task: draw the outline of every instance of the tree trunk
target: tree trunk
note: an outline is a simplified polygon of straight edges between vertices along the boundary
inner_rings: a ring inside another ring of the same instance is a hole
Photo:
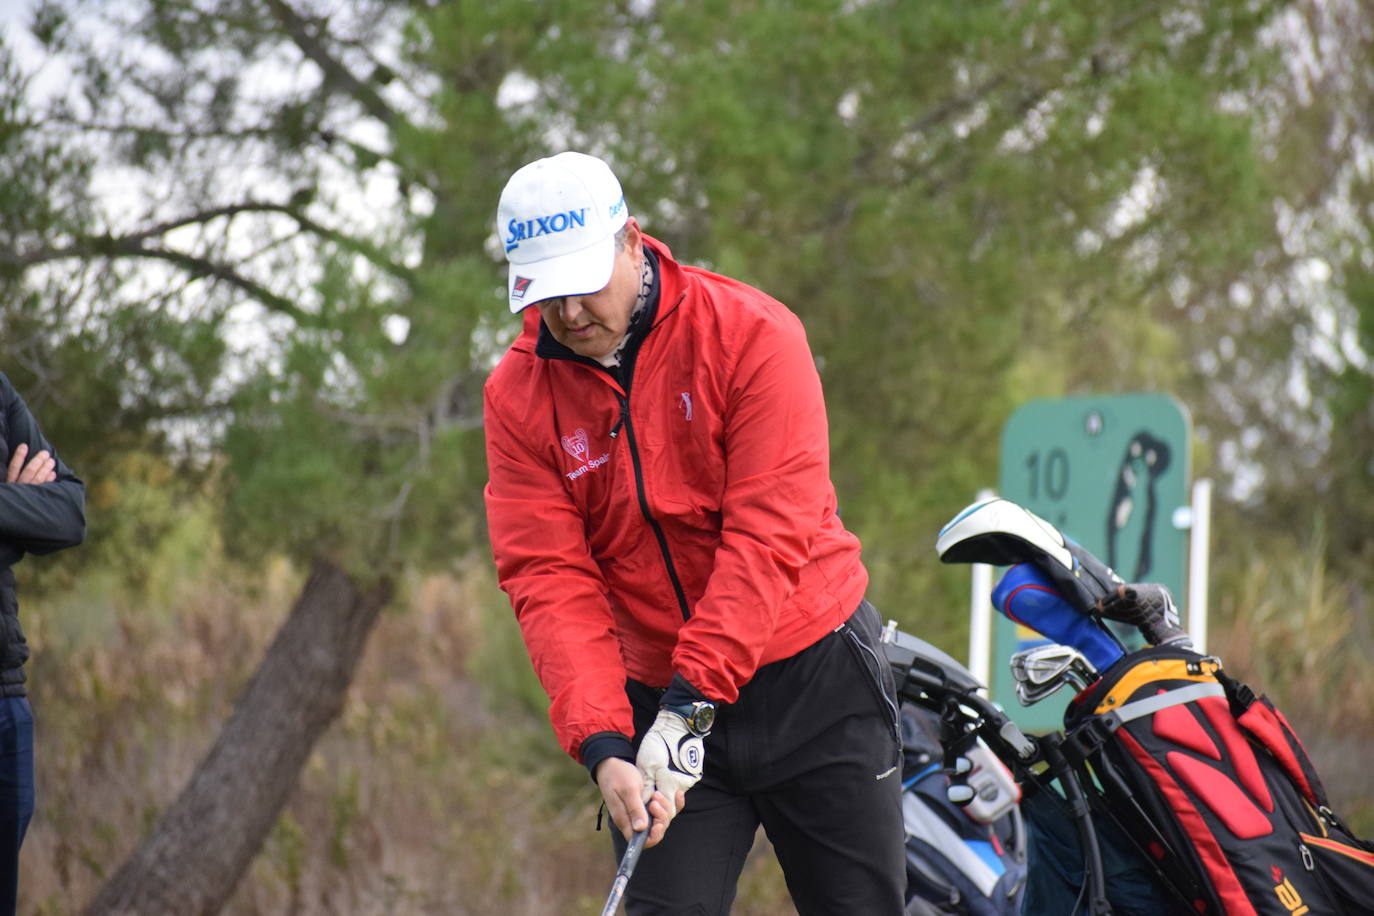
[[[316,741],[339,714],[369,634],[392,592],[388,583],[364,592],[342,568],[317,560],[298,599],[211,750],[152,832],[98,893],[86,912],[90,915],[184,916],[218,913],[240,880],[297,784],[298,775]]]

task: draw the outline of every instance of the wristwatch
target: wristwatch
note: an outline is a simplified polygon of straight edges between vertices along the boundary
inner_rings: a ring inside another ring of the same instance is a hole
[[[698,737],[705,737],[710,731],[714,723],[716,715],[716,709],[715,704],[708,701],[696,701],[690,703],[677,705],[665,704],[662,708],[676,714],[684,719],[689,730]]]

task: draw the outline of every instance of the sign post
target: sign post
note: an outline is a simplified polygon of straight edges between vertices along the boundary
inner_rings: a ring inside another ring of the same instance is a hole
[[[1113,568],[1127,582],[1156,582],[1167,586],[1179,602],[1187,595],[1187,535],[1178,522],[1188,518],[1189,494],[1191,429],[1186,409],[1169,394],[1143,393],[1039,400],[1025,404],[1011,415],[1003,429],[998,494],[1038,514]],[[1019,705],[1007,661],[1016,650],[1045,641],[1042,636],[999,615],[993,628],[990,694],[1024,730],[1047,731],[1061,727],[1063,710],[1071,695],[1068,689],[1029,708]],[[1119,632],[1129,649],[1140,646],[1139,634]]]

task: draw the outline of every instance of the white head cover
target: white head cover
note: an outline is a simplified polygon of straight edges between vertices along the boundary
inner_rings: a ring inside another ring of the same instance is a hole
[[[554,297],[598,292],[609,282],[614,262],[614,236],[629,218],[620,183],[605,162],[592,156],[570,151],[527,164],[513,174],[502,193],[498,209],[497,230],[509,262],[508,292],[511,311],[517,313],[535,302]]]

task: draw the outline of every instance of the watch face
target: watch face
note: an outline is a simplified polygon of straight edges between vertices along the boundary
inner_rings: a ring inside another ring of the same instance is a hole
[[[692,717],[692,727],[696,730],[704,733],[709,731],[713,726],[716,715],[715,707],[711,704],[701,703],[696,708]]]

